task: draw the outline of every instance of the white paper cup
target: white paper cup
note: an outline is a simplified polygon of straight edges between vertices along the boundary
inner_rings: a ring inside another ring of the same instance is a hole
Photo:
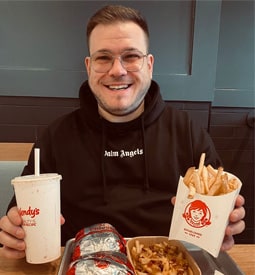
[[[38,264],[52,261],[60,257],[61,253],[61,236],[60,213],[60,180],[62,179],[61,175],[52,173],[48,174],[40,174],[39,176],[33,175],[23,176],[14,178],[11,182],[14,187],[19,212],[23,220],[22,226],[25,232],[26,254],[26,259],[28,263]]]
[[[196,193],[193,199],[188,199],[189,188],[184,184],[182,176],[179,180],[178,187],[172,220],[169,234],[169,238],[185,241],[193,244],[205,250],[215,257],[219,254],[221,245],[225,234],[225,230],[229,220],[229,213],[233,210],[236,199],[240,191],[242,184],[240,180],[232,174],[227,172],[229,179],[236,178],[238,185],[237,189],[229,193],[223,195],[213,196],[203,195]]]

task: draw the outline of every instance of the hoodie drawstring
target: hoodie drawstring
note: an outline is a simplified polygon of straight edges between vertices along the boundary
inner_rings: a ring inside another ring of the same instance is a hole
[[[104,152],[106,142],[105,141],[105,126],[102,120],[102,144],[101,161],[102,176],[103,186],[103,198],[104,204],[107,204],[108,202],[107,189],[106,176],[105,169]]]
[[[147,153],[146,147],[145,136],[145,130],[144,119],[144,115],[142,115],[141,118],[141,127],[143,147],[144,155],[144,183],[143,187],[145,192],[147,192],[149,190],[149,186],[148,171]]]

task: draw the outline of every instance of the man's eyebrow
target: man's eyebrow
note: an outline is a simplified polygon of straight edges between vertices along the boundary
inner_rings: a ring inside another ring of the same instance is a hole
[[[105,49],[101,49],[91,54],[92,55],[94,55],[96,53],[107,53],[111,54],[113,53],[109,50]]]
[[[140,50],[136,48],[132,47],[127,47],[129,48],[125,48],[118,54],[124,53],[122,52],[135,51],[139,51],[140,53]],[[101,49],[97,51],[92,54],[99,53],[105,53],[114,54],[111,50],[107,49]]]
[[[125,48],[123,51],[123,52],[128,51],[141,51],[139,49],[132,47],[130,48]]]

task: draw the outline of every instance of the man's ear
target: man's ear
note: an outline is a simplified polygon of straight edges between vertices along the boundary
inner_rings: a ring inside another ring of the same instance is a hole
[[[85,67],[87,71],[88,76],[90,73],[91,66],[90,63],[90,57],[85,57],[84,61]]]
[[[152,78],[153,70],[154,60],[154,56],[152,54],[148,54],[147,60],[148,68],[151,74],[151,78]]]

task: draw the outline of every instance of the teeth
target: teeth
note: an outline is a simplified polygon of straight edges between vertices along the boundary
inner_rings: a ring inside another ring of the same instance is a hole
[[[110,85],[109,88],[115,90],[125,89],[128,88],[128,85],[115,85],[117,86],[113,85]]]

